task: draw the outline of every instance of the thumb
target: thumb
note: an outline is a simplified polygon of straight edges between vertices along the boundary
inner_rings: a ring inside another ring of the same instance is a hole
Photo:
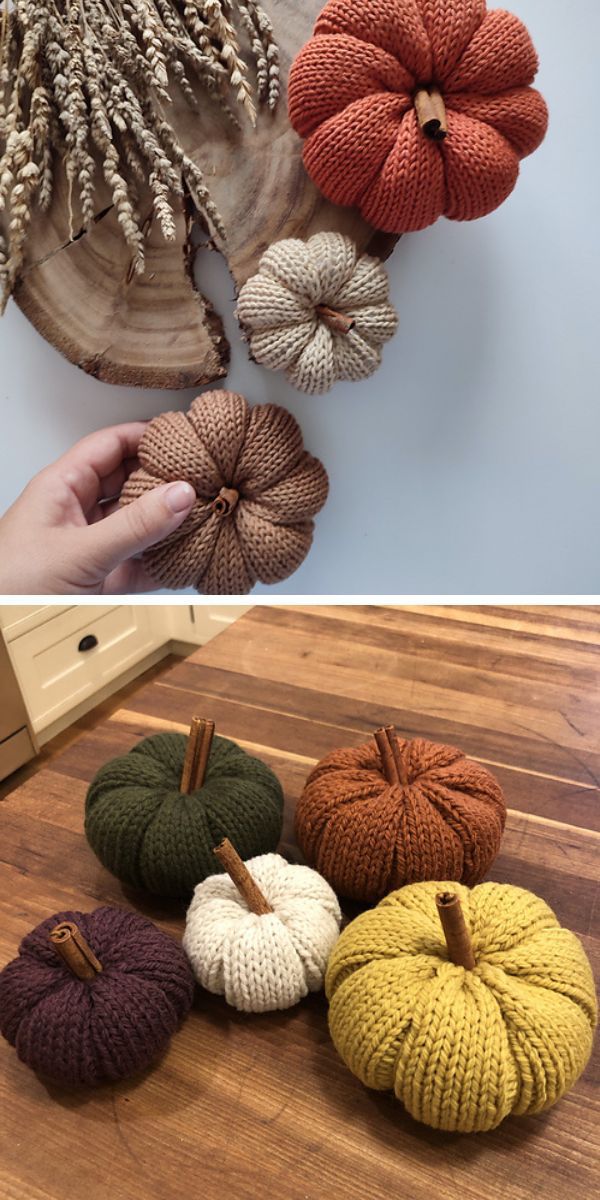
[[[158,486],[103,519],[88,527],[86,545],[94,557],[95,566],[104,573],[108,573],[121,563],[160,541],[178,529],[190,512],[197,497],[193,488],[188,482],[180,481]]]

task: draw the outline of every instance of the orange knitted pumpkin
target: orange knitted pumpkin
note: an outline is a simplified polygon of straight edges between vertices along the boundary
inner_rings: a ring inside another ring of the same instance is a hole
[[[506,817],[506,805],[500,785],[485,767],[468,759],[459,749],[418,738],[411,742],[397,737],[394,727],[377,730],[374,742],[332,752],[319,762],[309,776],[295,811],[295,838],[309,865],[314,866],[339,895],[374,904],[389,892],[406,884],[426,880],[458,880],[471,887],[482,879],[498,852]]]
[[[423,229],[443,215],[460,221],[481,217],[502,204],[516,184],[520,160],[540,145],[547,127],[547,108],[541,95],[531,87],[539,62],[527,29],[516,17],[502,10],[487,11],[485,0],[329,0],[317,21],[314,35],[294,61],[289,80],[289,113],[294,128],[305,140],[304,165],[320,191],[335,204],[357,205],[366,221],[385,232],[400,233]]]

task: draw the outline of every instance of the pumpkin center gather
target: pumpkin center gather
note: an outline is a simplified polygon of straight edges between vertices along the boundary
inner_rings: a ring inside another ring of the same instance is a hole
[[[441,141],[445,139],[448,133],[446,107],[440,89],[435,85],[426,85],[418,88],[414,95],[413,100],[419,126],[424,134],[432,140]]]
[[[239,500],[239,493],[235,488],[223,486],[218,495],[211,503],[211,510],[218,516],[225,517],[231,514],[235,508]]]
[[[320,320],[322,320],[333,333],[340,334],[345,336],[355,327],[355,320],[343,313],[331,308],[324,304],[318,304],[315,309],[316,314]]]

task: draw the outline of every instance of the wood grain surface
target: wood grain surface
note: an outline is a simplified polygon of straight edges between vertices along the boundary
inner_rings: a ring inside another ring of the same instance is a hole
[[[14,298],[41,334],[69,360],[100,379],[115,384],[176,389],[208,383],[226,375],[230,355],[221,320],[193,282],[195,253],[190,234],[196,211],[179,202],[176,240],[167,244],[150,220],[151,200],[139,207],[149,227],[146,273],[142,276],[131,275],[131,253],[122,237],[109,194],[98,170],[97,221],[91,230],[72,238],[69,227],[67,186],[61,169],[51,210],[34,219],[28,239],[26,263]],[[199,101],[199,112],[192,111],[175,89],[167,115],[185,149],[202,170],[222,217],[226,236],[214,238],[214,244],[225,257],[237,289],[256,269],[258,260],[269,244],[286,236],[306,236],[321,229],[335,229],[352,235],[363,249],[374,235],[356,210],[336,208],[321,197],[303,169],[301,143],[288,122],[285,85],[291,61],[311,34],[323,0],[260,0],[272,21],[280,50],[283,91],[276,113],[261,110],[255,130],[244,117],[238,132],[200,85],[193,86]],[[396,239],[378,239],[375,248],[388,252]]]
[[[283,849],[297,857],[292,835],[292,810],[307,773],[317,759],[332,748],[359,743],[377,725],[394,722],[400,731],[455,743],[496,772],[508,798],[507,835],[490,877],[532,888],[551,904],[562,922],[580,934],[597,973],[600,967],[598,884],[600,839],[600,608],[255,608],[208,645],[143,686],[63,749],[0,805],[0,966],[14,955],[19,939],[39,920],[64,907],[89,909],[106,902],[137,908],[179,937],[184,923],[178,909],[125,889],[100,866],[85,842],[81,826],[86,785],[100,765],[156,729],[186,729],[193,714],[214,718],[219,731],[259,754],[279,773],[287,797]],[[79,1096],[44,1082],[22,1065],[5,1042],[0,1047],[0,1197],[4,1200],[192,1200],[261,1200],[277,1195],[289,1200],[438,1200],[586,1199],[598,1193],[599,1055],[572,1092],[550,1112],[531,1119],[509,1118],[495,1133],[464,1136],[437,1133],[412,1121],[392,1097],[367,1091],[345,1068],[329,1041],[324,996],[313,996],[289,1012],[244,1017],[199,989],[192,1013],[158,1066],[141,1078]]]

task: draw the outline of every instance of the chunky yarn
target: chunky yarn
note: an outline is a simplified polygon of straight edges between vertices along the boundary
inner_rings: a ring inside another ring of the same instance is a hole
[[[509,1114],[529,1115],[550,1107],[575,1083],[589,1059],[596,1016],[595,991],[591,968],[577,936],[563,928],[544,900],[521,888],[489,882],[470,890],[457,884],[421,883],[398,890],[346,927],[333,952],[326,975],[330,1031],[339,1055],[364,1084],[378,1090],[392,1090],[413,1117],[435,1128],[465,1133],[493,1129]],[[436,908],[436,894],[443,887],[459,894],[476,964],[471,971],[450,961]]]
[[[176,532],[144,553],[144,562],[151,575],[165,588],[194,587],[204,595],[247,594],[258,580],[269,585],[287,578],[303,563],[312,543],[315,516],[327,501],[328,478],[322,463],[304,450],[301,427],[286,409],[269,403],[251,408],[243,397],[223,390],[205,393],[193,401],[189,411],[164,413],[150,422],[141,439],[138,454],[141,466],[126,481],[119,500],[125,505],[165,481],[185,479],[195,488],[197,499],[189,516]]]
[[[102,907],[91,913],[61,912],[42,922],[21,941],[18,955],[0,973],[0,1032],[15,1048],[20,1059],[37,1072],[64,1085],[95,1085],[118,1080],[145,1069],[160,1054],[192,1005],[194,979],[181,947],[145,917],[116,908]],[[77,978],[56,952],[49,937],[51,930],[63,921],[75,922],[101,964],[102,970],[90,980]]]
[[[411,742],[394,738],[399,769],[391,776],[375,741],[328,754],[311,773],[297,805],[295,820],[296,839],[305,857],[329,882],[338,894],[372,904],[396,887],[420,880],[452,878],[471,885],[482,879],[498,851],[505,822],[506,806],[500,786],[485,768],[467,758],[459,749],[418,739]]]
[[[216,875],[197,885],[188,913],[183,944],[198,982],[209,991],[224,996],[228,1004],[244,1012],[263,1012],[291,1007],[308,994],[321,989],[329,956],[339,934],[341,914],[336,896],[324,879],[306,866],[292,865],[277,854],[267,854],[248,860],[246,867],[274,911],[262,915],[252,912],[228,876]]]
[[[279,782],[268,766],[226,738],[214,737],[203,787],[183,795],[180,786],[187,741],[182,733],[161,733],[140,741],[129,753],[105,763],[92,781],[86,799],[85,830],[89,843],[104,866],[125,883],[161,896],[188,899],[197,883],[217,870],[212,848],[225,836],[230,837],[244,857],[276,849],[282,832],[283,794]]]
[[[381,363],[382,347],[395,333],[398,323],[396,312],[390,303],[387,272],[379,259],[359,254],[355,242],[340,233],[321,232],[304,241],[297,239],[285,239],[272,245],[261,258],[258,271],[242,288],[238,300],[238,316],[248,335],[252,356],[259,363],[273,370],[284,370],[292,384],[300,391],[311,394],[328,392],[338,380],[357,381],[373,374]]]
[[[543,97],[531,87],[539,62],[526,27],[514,16],[502,10],[487,11],[485,0],[329,0],[317,21],[314,35],[293,63],[289,81],[289,113],[294,128],[305,139],[304,164],[313,181],[329,200],[342,205],[358,205],[364,218],[378,229],[398,233],[423,229],[443,215],[456,220],[479,218],[499,206],[513,190],[519,173],[519,161],[538,147],[546,132],[548,115]]]

